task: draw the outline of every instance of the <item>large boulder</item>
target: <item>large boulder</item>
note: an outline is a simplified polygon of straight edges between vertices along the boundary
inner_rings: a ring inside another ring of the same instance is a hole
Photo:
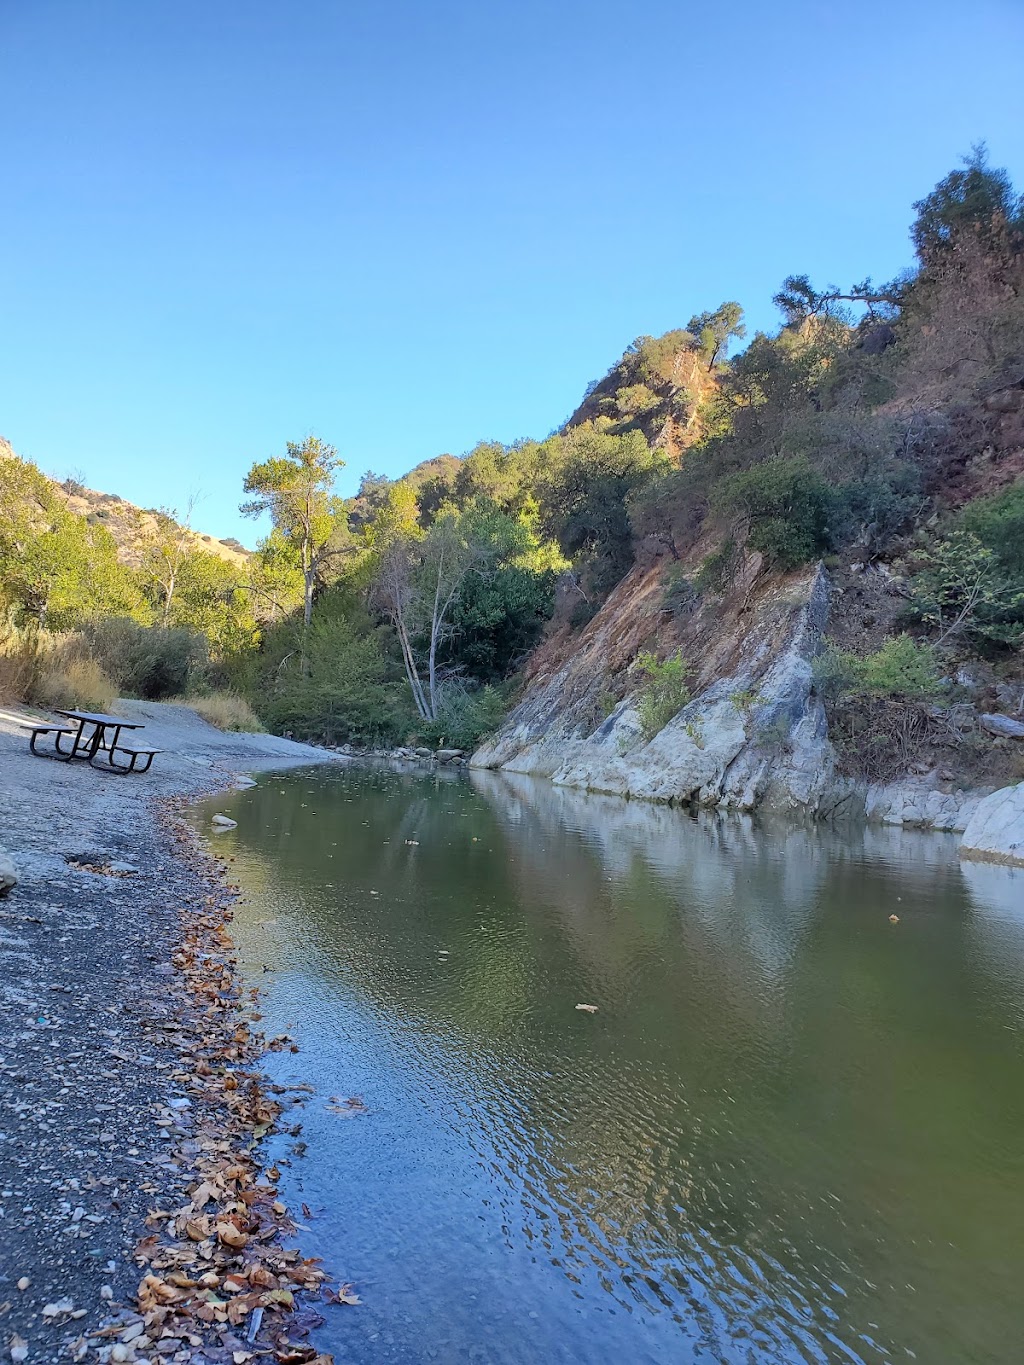
[[[1024,866],[1024,782],[1014,786],[1000,789],[983,799],[977,807],[964,832],[959,854],[964,858]]]
[[[16,868],[8,855],[0,850],[0,898],[7,896],[13,887],[17,884],[18,878]]]

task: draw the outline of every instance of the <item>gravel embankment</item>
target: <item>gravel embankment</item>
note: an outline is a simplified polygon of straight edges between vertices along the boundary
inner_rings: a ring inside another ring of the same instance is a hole
[[[86,1337],[133,1299],[141,1273],[132,1258],[147,1213],[163,1194],[173,1196],[187,1180],[176,1147],[188,1139],[189,1107],[173,1074],[180,1056],[163,1041],[173,1006],[171,958],[181,942],[181,907],[202,904],[211,887],[205,869],[182,856],[157,816],[157,798],[196,795],[230,786],[238,774],[329,761],[324,751],[270,736],[222,734],[185,707],[124,701],[117,712],[145,723],[145,742],[163,750],[147,775],[120,776],[31,757],[18,710],[0,709],[0,847],[15,861],[20,882],[0,906],[0,1356],[37,1362],[95,1358]]]

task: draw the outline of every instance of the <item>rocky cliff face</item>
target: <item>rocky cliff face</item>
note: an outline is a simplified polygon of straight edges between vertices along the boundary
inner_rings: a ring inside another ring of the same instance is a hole
[[[579,638],[549,643],[537,656],[526,695],[498,734],[474,754],[473,766],[544,775],[559,784],[651,800],[688,802],[747,811],[757,807],[821,815],[850,803],[850,785],[837,777],[822,706],[812,689],[811,660],[819,648],[829,609],[829,581],[821,566],[788,576],[763,575],[758,554],[746,560],[728,594],[706,599],[681,612],[665,609],[664,563],[631,571]],[[639,650],[650,647],[656,638],[663,655],[678,647],[693,666],[692,699],[650,742],[645,741],[637,709],[641,682],[628,671]]]
[[[880,786],[857,783],[839,774],[822,704],[812,687],[812,662],[829,621],[831,583],[822,565],[789,575],[765,574],[759,554],[745,557],[728,592],[669,609],[667,558],[632,570],[581,634],[560,633],[538,650],[531,663],[525,695],[498,733],[473,754],[472,766],[543,776],[560,785],[654,801],[687,803],[740,811],[760,810],[816,818],[859,818],[886,825],[963,831],[991,786],[972,792],[932,771]],[[678,649],[692,665],[691,700],[649,741],[644,738],[638,710],[642,682],[630,667],[641,650],[658,648],[662,657]]]

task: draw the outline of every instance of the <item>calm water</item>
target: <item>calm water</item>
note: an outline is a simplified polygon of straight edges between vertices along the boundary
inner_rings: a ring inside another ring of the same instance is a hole
[[[957,863],[952,839],[895,832],[776,831],[489,774],[437,776],[379,769],[318,769],[272,778],[196,814],[227,809],[240,824],[215,845],[232,857],[246,898],[235,923],[242,964],[264,991],[264,1028],[296,1034],[303,1051],[270,1059],[276,1078],[317,1085],[302,1114],[304,1151],[278,1138],[289,1201],[313,1212],[302,1241],[363,1296],[363,1307],[333,1310],[320,1339],[341,1361],[544,1362],[1011,1362],[1024,1354],[1024,874]],[[361,1096],[367,1111],[350,1118],[327,1109],[331,1097]]]

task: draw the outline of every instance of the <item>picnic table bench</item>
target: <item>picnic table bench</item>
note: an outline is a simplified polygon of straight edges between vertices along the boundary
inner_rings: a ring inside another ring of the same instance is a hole
[[[71,725],[56,723],[29,723],[23,727],[30,730],[30,751],[37,756],[53,758],[67,763],[80,758],[95,766],[95,760],[102,751],[107,754],[107,769],[122,774],[133,772],[146,773],[152,765],[153,757],[161,751],[155,748],[121,742],[121,730],[142,730],[145,725],[102,713],[91,713],[57,708],[56,714],[76,723]],[[37,746],[39,737],[53,734],[54,750],[49,754],[41,753]],[[64,748],[61,741],[68,736],[73,737],[69,748]]]

